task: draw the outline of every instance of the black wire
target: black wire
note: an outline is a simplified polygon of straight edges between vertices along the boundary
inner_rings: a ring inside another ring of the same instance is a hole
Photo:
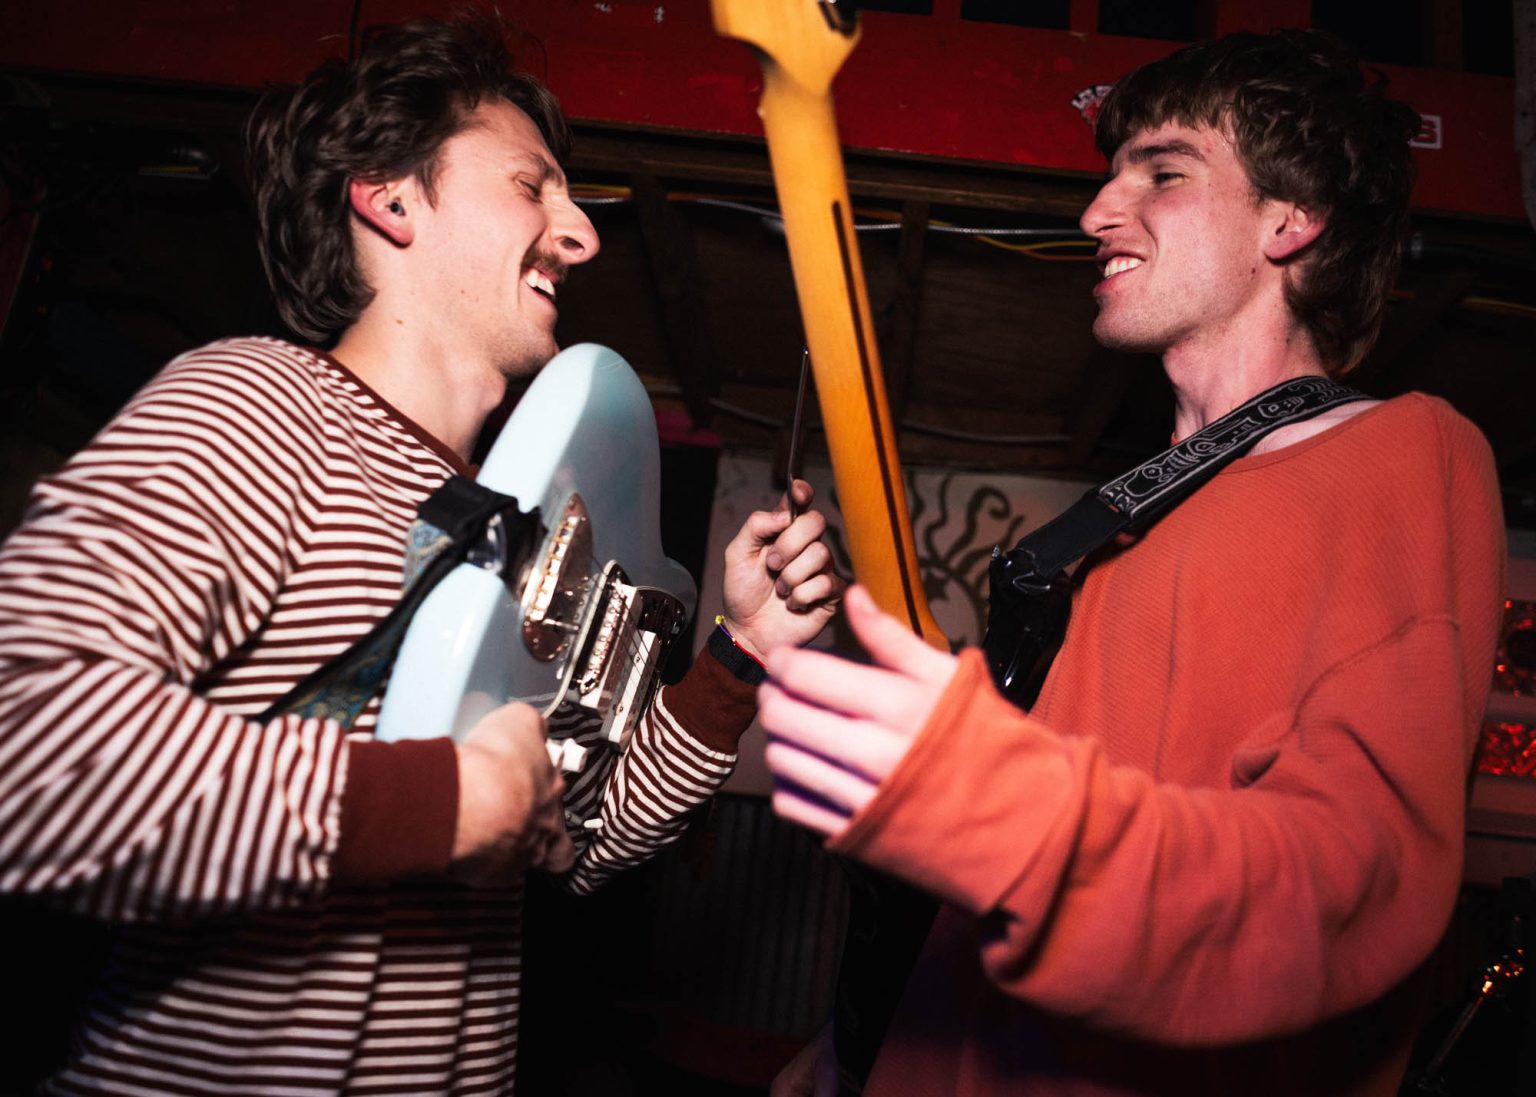
[[[1422,233],[1417,233],[1410,237],[1405,255],[1410,262],[1457,261],[1469,263],[1482,268],[1495,268],[1518,273],[1536,273],[1536,259],[1457,245],[1437,243],[1426,239]]]

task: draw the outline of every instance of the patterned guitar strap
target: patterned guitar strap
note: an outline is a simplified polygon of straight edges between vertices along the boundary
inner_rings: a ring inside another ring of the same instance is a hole
[[[463,476],[454,475],[418,506],[418,516],[408,534],[402,598],[390,612],[349,649],[317,669],[256,717],[261,723],[291,713],[308,717],[331,718],[348,729],[387,677],[418,607],[447,574],[466,560],[516,578],[522,565],[538,545],[541,534],[540,511],[522,512],[516,499],[491,490]]]
[[[1274,429],[1311,418],[1339,405],[1369,398],[1362,392],[1320,376],[1288,380],[1262,393],[1162,453],[1088,493],[1065,512],[1027,536],[1006,553],[995,550],[990,568],[989,622],[983,646],[995,682],[1007,698],[1026,710],[1033,704],[1065,631],[1071,586],[1064,569],[1123,532],[1142,532]]]

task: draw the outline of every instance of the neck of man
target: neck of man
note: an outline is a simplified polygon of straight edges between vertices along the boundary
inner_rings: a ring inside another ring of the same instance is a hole
[[[1327,372],[1307,331],[1285,311],[1272,317],[1246,317],[1222,332],[1206,333],[1179,342],[1163,352],[1162,363],[1175,395],[1174,439],[1186,438],[1266,389],[1287,380],[1308,375],[1325,376]]]
[[[393,309],[381,295],[375,298],[339,341],[332,354],[384,400],[467,462],[487,417],[498,407],[508,389],[505,375],[481,353],[446,342],[431,326],[412,322],[406,310]]]

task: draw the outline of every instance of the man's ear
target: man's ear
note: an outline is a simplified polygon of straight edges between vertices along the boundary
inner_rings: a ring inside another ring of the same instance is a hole
[[[1274,225],[1265,245],[1265,254],[1273,262],[1284,262],[1292,259],[1311,245],[1325,227],[1325,222],[1322,217],[1313,215],[1307,208],[1287,202],[1281,209],[1281,215]]]
[[[352,209],[362,220],[399,247],[407,246],[415,239],[410,207],[415,201],[403,195],[400,188],[384,183],[369,182],[353,179],[348,183],[348,197]]]

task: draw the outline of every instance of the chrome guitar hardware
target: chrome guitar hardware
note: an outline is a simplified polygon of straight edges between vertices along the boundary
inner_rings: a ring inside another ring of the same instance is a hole
[[[573,493],[566,499],[558,520],[548,535],[524,587],[521,603],[523,608],[522,635],[528,651],[536,659],[543,662],[553,661],[564,653],[581,625],[582,610],[586,603],[593,570],[593,546],[591,524],[584,502],[579,494]]]
[[[622,751],[658,685],[658,671],[691,612],[696,592],[691,575],[662,551],[659,526],[659,450],[653,409],[640,379],[620,356],[607,348],[582,343],[559,353],[529,385],[482,464],[475,483],[516,502],[519,510],[496,513],[463,565],[455,567],[423,598],[402,643],[374,732],[380,740],[464,735],[483,716],[511,700],[525,700],[550,716],[563,705],[594,713],[604,740]],[[551,762],[564,773],[579,772],[585,760],[583,746],[564,736],[550,741]]]
[[[623,750],[659,682],[659,674],[664,657],[685,626],[689,615],[683,602],[662,589],[630,585],[622,568],[615,562],[609,562],[593,592],[585,625],[573,659],[566,699],[601,716],[604,738]]]

